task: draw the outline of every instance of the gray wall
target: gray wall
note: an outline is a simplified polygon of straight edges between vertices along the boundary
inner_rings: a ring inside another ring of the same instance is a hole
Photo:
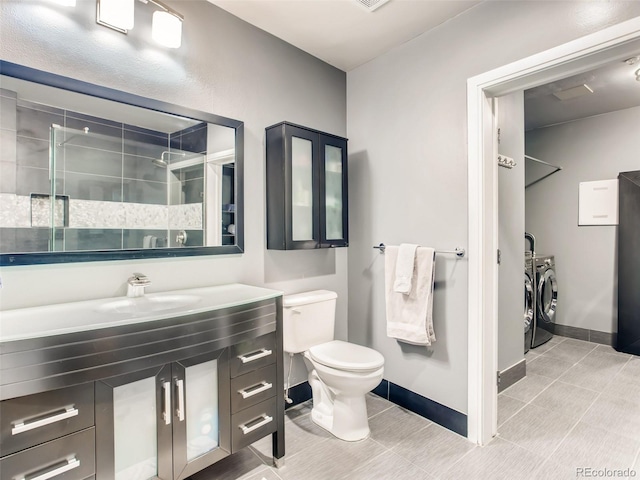
[[[443,255],[438,256],[434,305],[435,344],[429,349],[401,344],[386,337],[382,256],[371,247],[379,243],[395,244],[409,242],[449,249],[467,244],[466,81],[469,77],[544,50],[640,14],[640,2],[485,2],[347,74],[347,103],[350,164],[349,339],[376,348],[386,357],[384,378],[463,413],[467,412],[467,260]]]
[[[499,168],[498,214],[499,246],[501,253],[501,262],[499,267],[498,344],[498,370],[503,371],[524,359],[523,294],[523,276],[524,254],[523,249],[525,196],[524,187],[524,95],[522,91],[498,98],[498,126],[500,131],[499,153],[513,158],[517,164],[513,169]]]
[[[617,178],[619,172],[637,170],[640,164],[637,153],[637,140],[631,132],[640,132],[640,106],[550,127],[529,131],[526,135],[526,150],[528,155],[562,167],[562,170],[526,189],[526,229],[536,235],[538,253],[555,255],[558,284],[558,299],[557,322],[566,325],[605,332],[615,332],[617,328],[617,226],[578,226],[578,187],[580,182],[611,179]]]
[[[344,136],[346,132],[346,74],[204,1],[168,2],[184,15],[183,44],[179,50],[164,49],[152,43],[150,31],[152,9],[136,1],[136,26],[127,36],[95,24],[95,0],[80,0],[73,10],[44,1],[9,0],[0,3],[0,58],[9,61],[152,98],[245,121],[245,254],[236,256],[88,263],[3,268],[1,272],[3,287],[0,291],[1,308],[5,309],[110,296],[125,295],[125,281],[135,270],[147,274],[153,283],[150,292],[235,282],[262,285],[292,293],[317,288],[328,288],[338,292],[337,337],[347,339],[347,249],[300,252],[266,252],[265,240],[264,127],[286,120]],[[298,365],[299,381],[306,378],[303,367]]]

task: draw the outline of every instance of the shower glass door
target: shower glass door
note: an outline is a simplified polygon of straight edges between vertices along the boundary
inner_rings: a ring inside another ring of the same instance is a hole
[[[205,244],[204,232],[205,188],[204,154],[169,147],[169,135],[158,135],[108,126],[100,126],[87,122],[92,127],[71,128],[52,125],[50,129],[49,162],[49,179],[46,191],[30,193],[30,225],[34,230],[47,230],[47,245],[41,246],[40,251],[86,251],[201,246]]]

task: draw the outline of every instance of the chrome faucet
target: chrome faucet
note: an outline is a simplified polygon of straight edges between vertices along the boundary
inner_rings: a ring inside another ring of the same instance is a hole
[[[133,273],[132,277],[129,278],[127,284],[128,282],[127,297],[140,297],[144,296],[145,292],[145,287],[151,284],[151,282],[146,275],[139,273]]]

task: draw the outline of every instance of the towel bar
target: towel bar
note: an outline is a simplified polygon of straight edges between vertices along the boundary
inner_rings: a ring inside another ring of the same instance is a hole
[[[435,252],[439,254],[455,254],[457,257],[462,258],[464,257],[466,253],[465,249],[457,247],[456,248],[455,250],[436,250]],[[384,253],[387,246],[383,243],[378,244],[380,245],[374,246],[372,247],[375,249],[379,249],[380,253]]]

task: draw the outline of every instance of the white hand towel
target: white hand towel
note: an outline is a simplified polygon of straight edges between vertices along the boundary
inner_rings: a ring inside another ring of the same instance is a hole
[[[394,291],[400,293],[407,295],[411,292],[415,261],[416,251],[418,245],[414,244],[401,244],[398,252],[395,272]]]
[[[151,248],[151,241],[152,237],[151,235],[147,235],[143,237],[143,248],[148,249],[146,248]]]
[[[157,248],[157,242],[158,238],[155,236],[151,236],[150,244],[150,248]]]
[[[435,274],[435,249],[426,247],[419,247],[416,251],[416,263],[412,279],[413,287],[411,292],[407,295],[395,292],[393,287],[399,247],[387,246],[385,252],[385,285],[387,328],[387,335],[407,343],[429,346],[436,340],[433,324],[433,290]]]

